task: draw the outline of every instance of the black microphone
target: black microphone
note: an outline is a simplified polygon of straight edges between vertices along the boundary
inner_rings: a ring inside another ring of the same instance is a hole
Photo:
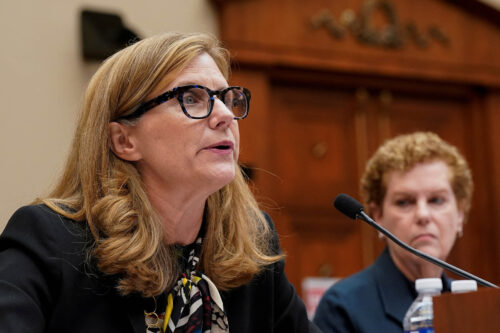
[[[440,267],[450,271],[465,278],[474,280],[481,285],[494,288],[499,288],[494,284],[489,282],[436,258],[411,247],[400,240],[387,230],[381,226],[363,211],[363,206],[356,200],[348,195],[341,193],[335,198],[334,203],[335,208],[345,215],[353,219],[360,219],[366,222],[382,233],[395,243],[413,254],[430,262]]]

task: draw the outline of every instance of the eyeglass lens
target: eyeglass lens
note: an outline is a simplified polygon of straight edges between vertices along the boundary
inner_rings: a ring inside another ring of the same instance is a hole
[[[182,95],[182,102],[185,109],[188,114],[193,117],[206,117],[210,111],[211,105],[209,93],[205,89],[193,87],[186,91]],[[226,91],[224,96],[217,96],[222,99],[227,108],[233,112],[235,118],[243,117],[246,113],[248,104],[244,93],[242,89],[236,87]]]

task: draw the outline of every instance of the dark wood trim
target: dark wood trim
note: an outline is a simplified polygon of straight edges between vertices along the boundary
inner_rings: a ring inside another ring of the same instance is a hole
[[[500,26],[500,11],[493,7],[483,2],[475,0],[446,0],[446,2],[459,7],[465,10],[470,13],[479,17],[484,20],[486,20],[495,25]]]

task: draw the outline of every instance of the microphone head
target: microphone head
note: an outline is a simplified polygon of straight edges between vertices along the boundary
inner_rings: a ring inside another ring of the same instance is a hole
[[[334,203],[335,208],[345,215],[353,219],[356,219],[358,214],[363,210],[363,206],[356,200],[350,196],[346,194],[341,193],[335,198]]]

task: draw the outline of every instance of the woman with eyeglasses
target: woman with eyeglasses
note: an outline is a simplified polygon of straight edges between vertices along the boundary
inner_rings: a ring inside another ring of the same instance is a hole
[[[261,212],[245,181],[238,163],[239,143],[238,121],[249,115],[250,92],[245,88],[227,85],[230,69],[228,51],[209,35],[169,33],[145,39],[126,48],[106,60],[90,81],[83,104],[70,154],[60,180],[48,196],[18,210],[12,217],[0,238],[0,327],[3,332],[305,332],[316,330],[307,318],[304,305],[285,276],[283,258],[271,219]]]

